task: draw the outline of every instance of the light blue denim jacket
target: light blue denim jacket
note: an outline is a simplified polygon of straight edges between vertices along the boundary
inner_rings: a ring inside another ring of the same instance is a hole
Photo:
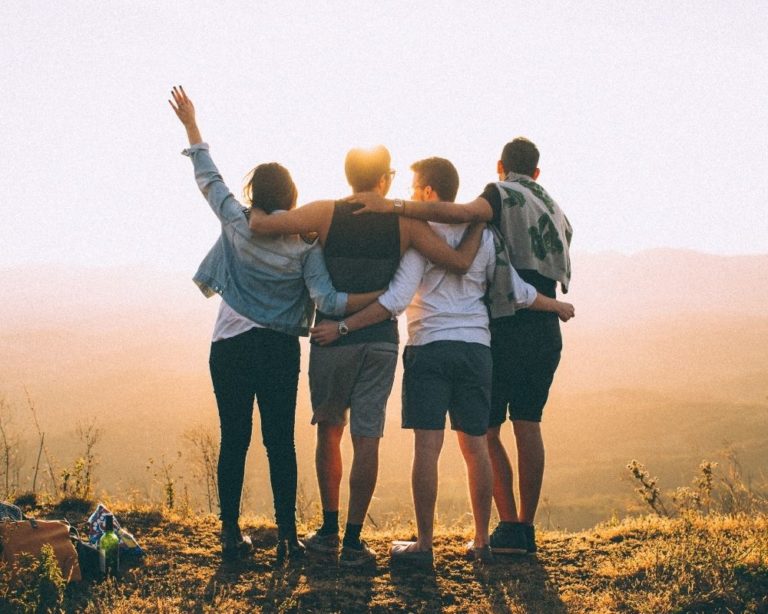
[[[240,314],[266,327],[292,335],[306,336],[314,315],[315,301],[321,311],[335,315],[344,315],[348,294],[335,291],[327,270],[321,248],[316,242],[309,244],[297,235],[262,237],[253,235],[250,230],[245,208],[234,197],[225,184],[209,153],[209,146],[201,142],[181,152],[192,159],[197,183],[211,208],[221,222],[221,235],[204,259],[193,279],[207,298],[218,292],[229,306]]]

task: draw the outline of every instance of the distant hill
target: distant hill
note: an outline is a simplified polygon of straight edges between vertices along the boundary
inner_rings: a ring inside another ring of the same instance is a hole
[[[549,453],[545,493],[555,526],[586,527],[621,505],[632,492],[620,479],[625,462],[636,456],[658,471],[670,488],[692,473],[701,458],[714,456],[727,445],[738,447],[755,470],[768,462],[768,453],[756,434],[768,431],[768,255],[726,257],[674,250],[654,250],[629,256],[618,254],[574,254],[573,290],[563,298],[576,304],[577,318],[563,326],[565,349],[544,421]],[[78,269],[52,266],[0,271],[8,292],[0,304],[0,392],[16,409],[16,423],[25,428],[27,472],[32,462],[35,438],[28,427],[23,386],[27,387],[35,403],[55,457],[64,464],[77,453],[76,422],[96,417],[103,430],[98,475],[146,493],[157,489],[145,468],[148,458],[172,457],[184,447],[179,435],[198,423],[216,429],[216,411],[207,369],[208,350],[218,299],[205,299],[191,281],[192,269],[181,273],[148,268]],[[371,513],[384,517],[402,503],[396,495],[409,481],[401,463],[411,455],[411,436],[399,429],[399,373],[390,401],[380,483]],[[307,348],[305,343],[296,428],[300,470],[308,498],[316,497],[312,458],[314,431],[311,426],[306,377]],[[441,461],[443,510],[465,510],[464,474],[453,438],[447,438],[445,458]],[[248,463],[254,486],[248,494],[249,505],[259,512],[269,508],[268,490],[263,488],[266,465],[260,446],[256,445]]]

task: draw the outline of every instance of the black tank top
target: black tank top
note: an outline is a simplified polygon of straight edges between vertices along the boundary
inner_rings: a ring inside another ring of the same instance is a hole
[[[342,201],[336,201],[333,216],[324,247],[325,262],[336,290],[351,293],[363,293],[387,288],[399,265],[400,257],[399,217],[391,214],[374,214],[352,215],[363,205]],[[381,341],[399,343],[397,321],[387,320],[371,326],[351,332],[331,345],[346,345],[358,343]],[[343,319],[317,311],[316,321],[323,319]]]

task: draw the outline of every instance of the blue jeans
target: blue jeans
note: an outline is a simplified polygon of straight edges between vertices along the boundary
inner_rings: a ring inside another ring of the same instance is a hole
[[[261,419],[262,439],[267,451],[277,526],[285,533],[295,529],[295,510],[297,478],[294,431],[300,352],[298,337],[262,328],[255,328],[237,336],[212,343],[209,364],[220,418],[221,440],[218,467],[218,486],[222,521],[238,522],[246,455],[251,441],[254,396],[257,401]]]

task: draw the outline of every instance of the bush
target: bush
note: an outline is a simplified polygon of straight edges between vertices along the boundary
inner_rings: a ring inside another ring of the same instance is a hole
[[[57,611],[63,605],[65,582],[51,545],[45,545],[38,556],[27,554],[20,555],[12,566],[0,564],[0,606],[3,612],[23,614],[40,614]]]

